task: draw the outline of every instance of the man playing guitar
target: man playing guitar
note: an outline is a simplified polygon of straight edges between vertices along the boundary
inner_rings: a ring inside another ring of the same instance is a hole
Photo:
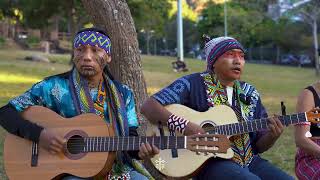
[[[104,69],[111,60],[111,41],[107,34],[103,31],[95,28],[88,28],[80,31],[76,34],[74,41],[74,56],[73,61],[74,65],[73,69],[65,73],[49,77],[36,84],[30,89],[23,94],[13,99],[5,106],[0,109],[0,123],[8,132],[30,140],[35,142],[39,142],[40,146],[46,149],[54,155],[61,152],[66,141],[56,133],[49,128],[45,128],[22,118],[19,114],[29,109],[27,107],[38,105],[46,107],[54,111],[65,118],[69,118],[86,113],[93,113],[98,115],[108,123],[112,125],[117,136],[122,136],[137,135],[137,130],[138,125],[133,94],[131,90],[126,86],[114,80],[109,73],[104,73]],[[119,155],[108,176],[104,178],[111,179],[151,179],[150,175],[136,159],[149,158],[158,153],[158,148],[147,143],[141,145],[139,152],[124,152]],[[63,179],[83,179],[73,176],[68,176]]]
[[[268,116],[261,102],[260,95],[254,86],[239,80],[245,64],[243,47],[236,39],[229,37],[219,37],[206,41],[205,49],[207,64],[207,70],[204,72],[191,74],[180,78],[167,87],[155,94],[143,104],[141,111],[149,120],[156,124],[160,123],[168,126],[169,130],[179,132],[186,135],[201,133],[205,133],[204,129],[196,124],[167,110],[164,106],[172,104],[181,104],[190,108],[196,111],[203,112],[217,105],[228,105],[233,108],[238,117],[239,121],[250,121]],[[270,118],[268,128],[268,130],[242,134],[230,137],[234,154],[232,160],[226,160],[217,158],[209,160],[200,171],[195,178],[202,179],[294,179],[293,178],[260,157],[259,154],[269,149],[276,141],[283,132],[283,126],[278,118]]]

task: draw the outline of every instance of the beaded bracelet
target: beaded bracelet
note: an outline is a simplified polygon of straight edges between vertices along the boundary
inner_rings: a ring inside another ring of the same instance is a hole
[[[173,114],[171,114],[167,122],[167,127],[168,125],[169,130],[174,131],[179,131],[182,135],[184,132],[186,127],[189,122],[190,121],[183,118]]]

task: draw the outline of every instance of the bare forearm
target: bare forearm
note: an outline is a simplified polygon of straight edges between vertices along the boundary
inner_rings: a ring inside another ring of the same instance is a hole
[[[273,137],[271,133],[267,133],[265,134],[257,141],[256,146],[257,149],[259,153],[262,153],[266,151],[274,145],[274,144],[278,138],[279,137]]]
[[[314,142],[310,139],[306,137],[304,137],[298,140],[296,140],[296,143],[297,147],[301,148],[304,152],[310,155],[317,156],[315,157],[320,157],[320,149],[319,145]]]
[[[155,124],[159,122],[166,124],[168,120],[171,113],[167,110],[157,101],[153,98],[148,98],[144,103],[141,108],[141,113],[150,121]]]

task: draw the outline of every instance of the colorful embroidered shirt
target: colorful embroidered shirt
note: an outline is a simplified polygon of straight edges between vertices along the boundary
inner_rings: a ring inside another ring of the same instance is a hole
[[[217,98],[225,92],[221,89],[214,87],[216,86],[207,72],[202,73],[197,73],[185,76],[175,81],[167,87],[163,89],[157,93],[152,96],[163,105],[175,104],[176,103],[184,105],[193,109],[197,111],[202,112],[206,111],[215,105],[224,104],[228,104],[227,96],[220,96],[223,98]],[[233,141],[235,141],[233,149],[239,156],[235,156],[233,160],[242,165],[248,165],[252,158],[252,154],[257,154],[257,151],[255,149],[255,144],[258,139],[263,132],[258,132],[254,133],[250,133],[240,138],[236,136]],[[251,105],[241,109],[246,121],[267,117],[266,111],[261,102],[259,94],[253,86],[245,82],[238,81],[239,85],[242,92],[246,96],[250,96],[252,100]],[[247,157],[240,157],[245,154],[247,154]],[[253,151],[250,150],[251,146]],[[239,145],[240,141],[242,143]]]
[[[69,82],[68,78],[63,75],[57,75],[46,78],[42,81],[35,84],[28,90],[23,94],[9,101],[9,103],[15,107],[17,111],[21,112],[30,106],[36,105],[40,105],[48,108],[54,111],[64,117],[68,118],[73,117],[77,115],[76,109],[74,104],[69,86]],[[134,97],[132,91],[125,85],[123,85],[116,81],[113,81],[123,97],[125,103],[128,120],[128,127],[138,127],[138,122],[135,107]],[[93,101],[97,100],[98,93],[98,89],[93,89],[89,91]],[[107,103],[104,103],[105,120],[109,123],[107,107]]]

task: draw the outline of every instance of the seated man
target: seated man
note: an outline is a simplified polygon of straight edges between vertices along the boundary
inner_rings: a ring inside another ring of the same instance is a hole
[[[180,78],[167,87],[155,94],[143,104],[141,111],[147,118],[154,123],[158,123],[167,124],[170,130],[178,130],[182,133],[188,135],[199,133],[206,133],[200,126],[174,114],[163,107],[170,104],[181,104],[200,112],[208,111],[208,109],[218,105],[230,105],[244,121],[253,121],[251,120],[267,117],[266,111],[261,102],[260,95],[254,86],[239,80],[245,64],[243,47],[236,39],[229,37],[220,37],[211,40],[205,44],[205,48],[207,63],[207,70],[204,72],[196,73]],[[279,179],[284,180],[293,178],[260,157],[259,154],[267,150],[273,145],[283,132],[283,126],[278,118],[270,118],[268,128],[269,130],[232,136],[231,140],[234,153],[232,160],[216,159],[209,160],[195,178],[200,179],[221,179],[225,180],[230,179]]]
[[[0,124],[9,132],[19,136],[40,143],[38,144],[53,154],[61,153],[65,140],[48,128],[42,127],[27,120],[22,119],[20,112],[24,111],[31,106],[38,105],[46,107],[67,118],[73,117],[83,113],[94,113],[98,115],[108,123],[112,123],[117,136],[137,135],[137,130],[138,124],[133,94],[131,90],[126,86],[114,80],[109,73],[104,73],[104,69],[111,60],[111,42],[107,34],[103,31],[93,28],[88,28],[78,32],[74,40],[74,54],[73,59],[74,67],[68,72],[46,78],[42,81],[36,84],[30,89],[23,94],[13,99],[5,106],[0,109]],[[107,178],[110,179],[124,179],[130,177],[138,180],[152,178],[148,172],[134,159],[148,158],[159,152],[158,150],[147,143],[141,146],[139,152],[123,152],[123,158],[118,158]],[[64,179],[80,179],[82,178],[68,176]],[[84,40],[84,37],[92,37],[89,39]]]

